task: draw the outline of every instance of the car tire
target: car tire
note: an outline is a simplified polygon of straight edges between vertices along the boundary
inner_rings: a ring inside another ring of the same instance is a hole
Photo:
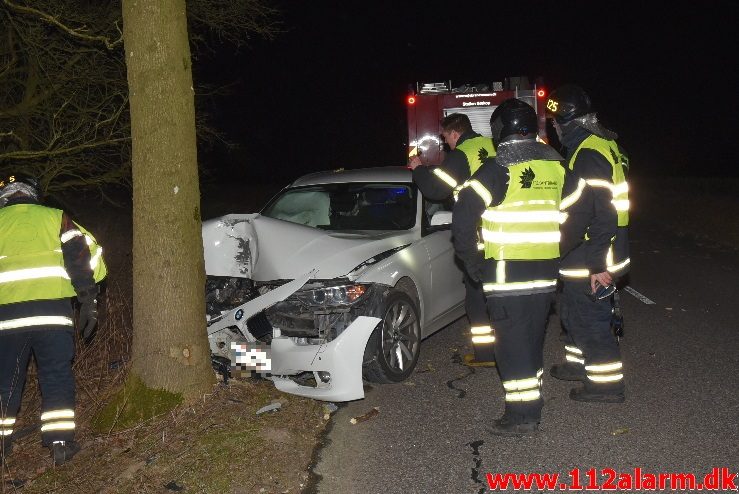
[[[405,293],[398,291],[391,291],[387,297],[378,316],[383,320],[375,329],[370,337],[366,348],[363,369],[363,376],[365,380],[377,383],[393,383],[402,382],[410,376],[417,364],[420,352],[421,336],[419,311],[414,301]]]

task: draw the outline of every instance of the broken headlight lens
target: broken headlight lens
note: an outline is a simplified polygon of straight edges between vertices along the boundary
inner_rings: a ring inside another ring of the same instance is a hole
[[[303,303],[310,306],[328,306],[351,305],[362,297],[369,286],[362,284],[351,284],[349,285],[340,285],[321,288],[301,290],[295,293],[295,297]]]

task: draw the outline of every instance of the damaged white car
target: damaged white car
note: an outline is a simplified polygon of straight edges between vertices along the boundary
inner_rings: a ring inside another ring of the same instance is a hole
[[[410,171],[403,166],[316,173],[300,178],[280,192],[257,214],[230,214],[202,223],[207,284],[208,335],[212,352],[216,359],[231,360],[233,341],[269,351],[268,376],[279,390],[328,401],[346,401],[364,398],[363,379],[379,383],[399,382],[410,376],[419,358],[421,340],[463,315],[464,289],[460,267],[455,263],[450,235],[451,205],[425,201],[413,183]]]

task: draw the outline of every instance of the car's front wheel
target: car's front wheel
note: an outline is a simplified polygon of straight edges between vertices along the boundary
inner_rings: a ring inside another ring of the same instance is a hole
[[[381,383],[387,383],[400,382],[408,378],[417,364],[420,352],[421,335],[419,311],[412,299],[403,292],[393,291],[388,296],[383,306],[381,314],[382,321],[374,331],[369,339],[365,353],[363,372],[364,378],[369,381]]]

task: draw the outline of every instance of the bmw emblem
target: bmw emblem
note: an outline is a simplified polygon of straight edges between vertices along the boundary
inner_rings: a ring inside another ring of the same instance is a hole
[[[244,314],[244,313],[243,309],[240,309],[236,311],[235,316],[234,316],[236,320],[241,320]]]

